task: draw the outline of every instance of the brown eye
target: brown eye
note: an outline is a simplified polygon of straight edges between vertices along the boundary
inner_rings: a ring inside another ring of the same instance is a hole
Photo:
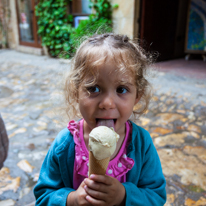
[[[100,89],[96,86],[90,86],[92,87],[88,87],[87,90],[89,93],[96,93],[100,92]]]
[[[128,90],[124,87],[120,86],[122,87],[118,87],[116,91],[118,93],[123,94],[128,92]]]

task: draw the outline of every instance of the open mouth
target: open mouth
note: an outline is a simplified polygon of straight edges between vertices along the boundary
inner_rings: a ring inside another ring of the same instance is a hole
[[[101,119],[97,118],[96,120],[96,124],[97,128],[99,126],[104,126],[111,127],[115,128],[115,124],[117,119]]]

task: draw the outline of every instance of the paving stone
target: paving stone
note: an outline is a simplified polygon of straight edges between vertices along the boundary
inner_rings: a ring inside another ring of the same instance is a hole
[[[51,144],[60,130],[65,127],[68,121],[63,122],[57,117],[56,112],[61,101],[59,88],[61,76],[64,72],[69,70],[70,66],[62,61],[43,56],[37,56],[20,53],[10,50],[1,50],[0,57],[0,110],[5,123],[10,140],[8,157],[5,163],[5,167],[0,171],[0,197],[1,195],[0,205],[29,206],[35,205],[35,199],[33,193],[33,188],[37,181],[39,174],[41,165]],[[167,182],[167,188],[166,186],[168,200],[165,206],[184,206],[206,205],[206,183],[205,179],[206,157],[206,83],[205,79],[198,79],[194,76],[190,77],[186,76],[188,72],[181,74],[174,73],[175,69],[169,72],[165,68],[157,72],[156,78],[150,78],[154,88],[154,95],[148,110],[145,115],[135,122],[150,132],[151,136],[159,154],[163,169]],[[205,75],[198,75],[202,78]]]
[[[174,134],[176,133],[172,134],[171,134],[155,138],[154,141],[155,145],[160,146],[158,147],[162,147],[168,145],[175,145],[177,147],[181,146],[183,143],[184,145],[185,139],[187,136],[188,135],[184,133],[180,133]]]
[[[179,149],[160,149],[162,150],[158,150],[162,163],[162,165],[163,171],[166,176],[171,176],[175,174],[178,174],[181,178],[181,183],[185,185],[193,184],[200,187],[204,190],[206,190],[205,168],[205,164],[199,161],[195,156],[191,155],[186,155]]]
[[[4,194],[2,193],[8,190],[13,190],[13,192],[16,192],[20,185],[20,182],[21,178],[19,177],[13,178],[10,176],[10,172],[9,168],[3,167],[0,171],[0,195]]]
[[[42,112],[43,111],[38,110],[34,112],[32,112],[29,114],[30,118],[34,120],[38,119]]]
[[[31,165],[26,159],[22,160],[21,161],[17,163],[17,166],[21,169],[26,172],[31,173],[34,167],[32,166]]]
[[[0,200],[0,205],[3,206],[14,206],[15,205],[15,201],[12,199],[9,199],[5,200]]]
[[[2,98],[9,97],[12,93],[13,95],[13,90],[9,88],[4,86],[0,86],[0,98]]]

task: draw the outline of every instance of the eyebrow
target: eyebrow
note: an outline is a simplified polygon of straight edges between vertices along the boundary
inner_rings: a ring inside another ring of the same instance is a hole
[[[92,84],[90,85],[95,84],[98,82],[93,78],[89,79],[84,82],[84,85],[86,85],[89,84],[87,85]]]
[[[126,80],[125,81],[121,80],[118,80],[114,82],[117,84],[121,84],[131,86],[135,86],[135,83],[132,83]],[[98,83],[98,82],[97,78],[96,81],[94,78],[90,78],[84,82],[84,85],[88,85],[86,84],[90,85],[89,84],[93,85],[94,83],[94,85]]]
[[[134,84],[127,81],[117,81],[118,84],[124,84],[132,86],[136,86]]]

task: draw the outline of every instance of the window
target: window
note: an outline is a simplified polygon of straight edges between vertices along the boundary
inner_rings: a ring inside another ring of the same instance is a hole
[[[90,14],[91,14],[91,8],[90,10],[89,5],[90,1],[88,0],[74,0],[71,2],[72,6],[72,14],[75,15],[75,14],[79,15],[83,16],[82,15],[86,16]]]
[[[89,5],[90,1],[88,0],[72,0],[74,1],[70,2],[69,7],[69,13],[73,15],[74,19],[74,22],[73,23],[75,28],[76,28],[81,20],[89,19],[88,18],[88,16],[92,13],[92,9],[88,7],[90,6]]]
[[[16,0],[17,17],[19,34],[19,41],[20,45],[30,46],[34,47],[41,48],[41,43],[40,38],[37,33],[38,28],[37,27],[37,20],[35,15],[34,14],[35,6],[38,2],[38,0]]]

